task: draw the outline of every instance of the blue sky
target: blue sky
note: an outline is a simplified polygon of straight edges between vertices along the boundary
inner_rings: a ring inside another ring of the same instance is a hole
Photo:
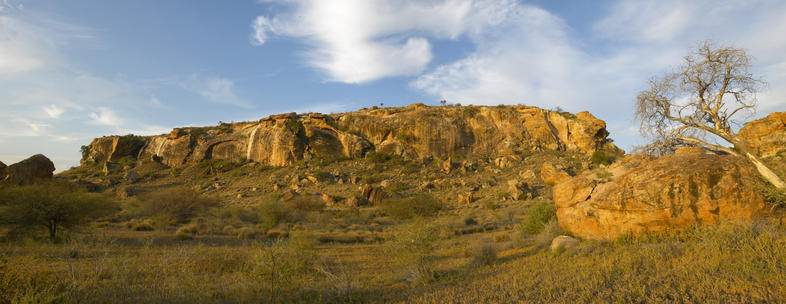
[[[528,104],[549,109],[559,107],[574,112],[588,110],[607,123],[612,136],[623,149],[643,142],[632,119],[634,97],[652,75],[660,75],[676,65],[697,41],[709,39],[747,49],[755,58],[754,71],[768,81],[770,87],[759,95],[760,109],[757,117],[786,107],[786,1],[673,1],[578,1],[436,0],[430,1],[376,0],[122,1],[80,0],[58,1],[0,0],[0,161],[9,164],[40,152],[52,158],[59,171],[78,164],[80,146],[99,136],[130,133],[145,135],[165,133],[174,127],[254,120],[279,112],[341,112],[381,103],[391,107],[419,102],[436,105],[442,99],[466,105]]]

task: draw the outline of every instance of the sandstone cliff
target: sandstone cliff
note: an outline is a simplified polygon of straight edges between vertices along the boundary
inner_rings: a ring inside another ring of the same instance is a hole
[[[786,150],[786,112],[773,112],[766,117],[761,119],[752,121],[745,124],[738,133],[748,147],[754,152],[765,158],[777,155],[778,153]]]
[[[199,127],[176,128],[169,134],[153,136],[110,136],[95,139],[88,147],[83,161],[100,163],[128,158],[143,161],[155,161],[174,167],[209,159],[221,159],[234,161],[249,160],[272,166],[285,166],[301,160],[320,159],[329,161],[341,158],[359,158],[371,151],[383,152],[408,158],[464,156],[470,155],[495,157],[533,150],[550,150],[573,151],[588,154],[602,148],[619,151],[607,138],[606,124],[585,111],[577,114],[559,113],[528,106],[501,106],[437,107],[414,104],[406,107],[365,109],[353,112],[326,115],[315,113],[297,115],[293,113],[273,115],[256,122],[225,124],[213,127]]]
[[[673,155],[669,155],[656,159],[641,155],[635,155],[615,164],[605,175],[611,175],[611,181],[599,179],[597,173],[590,173],[571,178],[563,178],[553,189],[559,227],[578,237],[596,239],[612,239],[627,233],[661,232],[681,229],[692,225],[713,223],[722,220],[743,220],[752,218],[765,210],[764,199],[756,189],[757,173],[753,166],[743,158],[727,155],[707,155],[700,149],[686,149]]]

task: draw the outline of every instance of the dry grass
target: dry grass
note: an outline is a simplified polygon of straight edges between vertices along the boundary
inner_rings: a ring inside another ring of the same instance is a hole
[[[149,242],[139,245],[122,244],[112,237],[91,237],[57,245],[35,242],[3,244],[0,262],[0,302],[180,302],[345,302],[350,301],[435,303],[566,302],[784,302],[786,296],[786,233],[768,222],[752,225],[725,224],[709,228],[695,228],[673,237],[653,239],[626,238],[615,242],[584,242],[578,247],[558,254],[538,248],[534,236],[528,241],[531,247],[500,252],[489,245],[476,247],[476,253],[465,257],[461,245],[493,238],[493,232],[436,240],[425,249],[418,244],[398,259],[391,257],[391,248],[403,248],[386,244],[356,245],[327,244],[315,247],[319,236],[305,232],[293,232],[292,241],[245,243],[241,245],[210,246],[198,239],[187,241]],[[410,282],[412,270],[428,273],[430,280]],[[271,290],[270,268],[278,268]],[[402,236],[420,240],[421,236],[406,233]]]

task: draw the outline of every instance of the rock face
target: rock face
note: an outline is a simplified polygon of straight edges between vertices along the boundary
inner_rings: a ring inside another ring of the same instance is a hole
[[[743,140],[746,145],[754,152],[763,157],[768,157],[777,155],[780,151],[786,151],[786,112],[773,112],[764,118],[746,123],[740,130],[738,134]]]
[[[764,210],[764,200],[756,190],[757,176],[756,170],[746,160],[733,156],[708,155],[702,152],[689,151],[652,160],[639,156],[624,160],[609,169],[615,175],[610,182],[602,183],[595,179],[592,173],[564,180],[553,188],[558,221],[560,228],[582,238],[599,239],[612,239],[627,233],[662,232],[676,230],[697,224],[708,224],[723,220],[743,220],[752,218]]]
[[[48,180],[52,179],[55,167],[51,160],[41,154],[37,154],[19,162],[6,167],[2,170],[0,170],[2,181],[10,184],[23,185],[32,183],[38,180]]]
[[[362,200],[366,200],[372,204],[379,204],[385,197],[386,199],[387,194],[382,187],[374,186],[367,184],[362,187],[361,192],[362,192],[361,197]]]
[[[551,163],[544,162],[541,169],[541,178],[545,184],[550,185],[555,185],[565,180],[570,179],[571,176],[566,172],[558,169],[554,167]]]
[[[4,177],[5,173],[5,170],[7,166],[2,162],[0,162],[0,177]]]
[[[169,166],[180,166],[208,159],[220,159],[233,161],[248,160],[275,166],[287,166],[297,161],[310,159],[333,160],[340,158],[360,158],[370,151],[384,152],[410,158],[438,157],[443,159],[453,156],[484,155],[491,157],[509,156],[519,152],[535,150],[565,150],[589,154],[600,148],[616,148],[606,140],[608,133],[604,122],[585,112],[574,115],[558,113],[528,106],[472,107],[432,107],[420,105],[396,108],[366,109],[354,112],[326,115],[313,113],[298,115],[294,113],[275,115],[253,122],[235,123],[203,128],[190,127],[174,129],[170,134],[142,137],[130,135],[97,138],[88,146],[83,162],[113,162],[125,158],[143,161],[157,161]]]

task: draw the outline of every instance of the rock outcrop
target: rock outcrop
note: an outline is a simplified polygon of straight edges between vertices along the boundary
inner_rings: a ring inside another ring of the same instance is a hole
[[[20,185],[30,184],[39,180],[51,180],[55,169],[55,167],[52,161],[43,155],[37,154],[19,162],[6,167],[0,171],[0,180],[6,183]]]
[[[755,168],[746,160],[735,156],[709,155],[700,150],[687,150],[656,159],[640,156],[628,157],[608,169],[613,175],[611,181],[605,183],[596,179],[596,173],[590,173],[564,180],[556,185],[553,189],[558,221],[561,228],[577,237],[595,239],[613,239],[624,234],[657,233],[676,230],[697,224],[708,224],[723,220],[744,220],[753,218],[765,209],[763,197],[756,191],[757,175]]]
[[[567,172],[560,170],[556,168],[550,163],[544,162],[541,168],[541,178],[545,184],[550,185],[555,185],[563,181],[572,178]]]
[[[773,112],[764,118],[746,123],[739,131],[738,136],[742,138],[745,144],[755,153],[762,157],[769,157],[774,156],[783,151],[786,151],[786,112]]]
[[[606,138],[608,134],[605,123],[586,112],[575,114],[559,113],[528,106],[507,106],[431,107],[420,104],[406,107],[373,109],[366,109],[354,112],[326,115],[315,113],[298,115],[294,113],[275,115],[253,122],[223,124],[213,127],[198,127],[177,128],[168,134],[144,137],[128,135],[97,138],[88,146],[83,162],[113,162],[126,158],[143,161],[156,161],[169,166],[180,166],[208,159],[220,159],[233,161],[248,160],[275,166],[285,166],[301,160],[319,159],[328,161],[343,158],[360,158],[370,151],[382,152],[409,158],[439,157],[444,159],[453,156],[483,155],[490,157],[512,156],[519,152],[535,150],[561,150],[589,154],[600,148],[616,149]]]
[[[4,163],[0,161],[0,177],[4,177],[5,175],[5,170],[7,167]]]
[[[387,194],[382,187],[375,186],[367,184],[361,188],[361,199],[369,202],[374,205],[378,204],[387,197]]]

